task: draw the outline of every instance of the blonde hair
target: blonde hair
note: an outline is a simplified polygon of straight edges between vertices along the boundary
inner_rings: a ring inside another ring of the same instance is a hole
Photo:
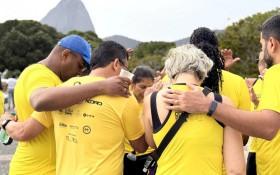
[[[166,73],[170,79],[174,78],[175,77],[179,74],[184,72],[192,74],[194,74],[197,79],[198,80],[203,81],[207,75],[208,71],[212,68],[213,64],[212,60],[208,58],[204,52],[194,46],[195,45],[189,44],[185,44],[187,45],[180,46],[170,50],[168,54],[167,53],[167,58],[165,62],[166,72]]]

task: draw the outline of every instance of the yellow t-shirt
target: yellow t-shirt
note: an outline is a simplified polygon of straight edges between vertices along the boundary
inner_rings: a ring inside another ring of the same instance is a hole
[[[223,158],[222,150],[223,142],[223,127],[220,126],[217,121],[211,117],[209,117],[205,114],[190,114],[187,119],[187,122],[184,123],[176,134],[172,139],[163,152],[158,162],[157,175],[166,175],[173,174],[180,175],[193,174],[197,175],[214,174],[222,174]],[[157,147],[175,122],[180,113],[173,110],[169,117],[167,116],[159,131],[153,134],[154,140]],[[178,89],[187,90],[186,85],[174,85],[170,88],[174,89]]]
[[[254,91],[255,92],[258,99],[260,101],[262,91],[263,81],[262,79],[258,79],[254,85],[253,87]],[[250,149],[249,147],[249,152],[256,152],[257,142],[258,138],[254,137],[249,137],[251,138]],[[255,107],[253,102],[251,102],[251,111],[255,111]]]
[[[130,144],[128,140],[126,138],[124,143],[125,149],[125,153],[129,153],[133,151],[133,149]],[[136,152],[136,156],[140,156],[148,154],[154,151],[154,149],[150,147],[149,147],[146,152],[142,153],[140,153]],[[139,116],[141,121],[142,121],[141,117],[142,117],[141,113],[142,114],[143,107],[143,103],[138,103],[139,105]]]
[[[165,83],[169,81],[168,78],[168,76],[166,75],[162,78],[162,82]]]
[[[280,132],[278,132],[276,136],[270,141],[262,139],[258,139],[258,142],[256,152],[257,173],[260,175],[276,175],[280,174]],[[259,105],[257,109],[258,111],[267,110],[271,110],[280,113],[280,81],[279,77],[280,73],[280,64],[277,64],[268,69],[265,74],[263,84],[263,88]]]
[[[47,127],[54,125],[55,131],[57,158],[56,174],[59,175],[75,174],[92,175],[109,175],[113,174],[118,175],[122,175],[123,171],[124,139],[135,140],[144,134],[144,130],[143,125],[136,111],[139,111],[138,103],[134,96],[129,97],[129,98],[100,95],[82,102],[66,109],[51,112],[51,118],[49,113],[34,113],[33,117]],[[105,79],[100,77],[86,76],[82,77],[75,77],[64,83],[63,86],[72,86],[101,80]]]
[[[3,91],[0,90],[0,115],[4,113],[4,95]]]
[[[42,174],[51,175],[55,174],[55,142],[54,137],[53,128],[49,128],[44,130],[43,132],[33,139],[28,141],[23,142],[19,142],[15,153],[11,161],[9,174],[12,175],[22,174],[35,175]],[[30,96],[34,90],[43,87],[54,87],[62,83],[58,76],[45,66],[41,64],[33,64],[25,69],[21,74],[19,78],[15,87],[15,103],[17,111],[18,116],[18,120],[21,122],[25,121],[30,117],[34,110],[30,104]]]
[[[223,80],[222,85],[222,89],[220,89],[220,93],[225,96],[229,97],[233,102],[235,107],[239,109],[246,110],[250,110],[250,106],[251,104],[249,92],[245,81],[243,78],[230,72],[223,70],[222,69],[222,74]]]

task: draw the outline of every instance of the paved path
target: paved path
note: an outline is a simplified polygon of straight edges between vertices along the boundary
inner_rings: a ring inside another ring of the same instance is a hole
[[[17,144],[17,142],[15,141],[10,145],[8,145],[6,146],[0,143],[0,175],[8,175],[9,168],[9,164],[12,157],[15,151]]]

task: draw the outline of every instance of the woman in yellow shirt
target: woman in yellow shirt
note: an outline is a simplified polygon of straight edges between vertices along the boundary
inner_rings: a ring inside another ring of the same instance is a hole
[[[225,163],[227,174],[245,174],[245,162],[244,158],[241,134],[228,126],[223,127],[214,119],[204,114],[190,114],[187,119],[183,124],[167,146],[158,161],[157,175],[166,174],[174,174],[178,175],[193,174],[197,175],[212,174],[222,174],[223,170],[223,163]],[[165,63],[167,76],[172,80],[171,89],[189,90],[187,84],[191,84],[200,85],[213,65],[213,62],[199,49],[194,46],[189,44],[170,50]],[[158,147],[164,137],[173,125],[180,115],[180,111],[168,111],[166,108],[167,104],[163,102],[161,93],[165,90],[160,90],[155,97],[156,103],[151,103],[151,95],[147,95],[144,100],[144,111],[143,109],[146,142],[153,148]],[[231,100],[222,95],[222,102],[232,106]],[[214,99],[213,92],[207,95]],[[151,114],[152,110],[156,110],[157,116],[155,113]]]
[[[138,66],[134,69],[133,73],[134,75],[132,79],[131,90],[132,88],[132,93],[135,97],[137,100],[139,104],[139,113],[139,117],[141,117],[143,105],[144,93],[147,88],[152,86],[154,83],[154,75],[152,71],[149,67],[145,66]],[[146,158],[153,150],[154,149],[148,148],[148,149],[145,153],[141,153],[141,154],[134,151],[127,140],[125,140],[125,153],[126,153],[124,157],[124,175],[141,175],[146,174],[141,170],[143,169]]]

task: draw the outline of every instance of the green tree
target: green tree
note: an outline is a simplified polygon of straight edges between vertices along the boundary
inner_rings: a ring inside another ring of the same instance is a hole
[[[130,70],[132,70],[136,67],[140,65],[145,65],[150,67],[154,70],[161,70],[164,65],[164,58],[168,51],[172,48],[176,47],[175,43],[171,42],[143,42],[145,43],[140,43],[136,49],[134,51],[132,56],[132,60],[129,61],[129,66]]]
[[[30,20],[24,20],[20,21],[16,20],[11,20],[0,24],[0,71],[3,71],[4,69],[13,70],[19,70],[20,72],[29,65],[39,61],[47,56],[53,47],[56,43],[62,36],[62,34],[57,32],[54,28],[40,23],[36,21]]]
[[[231,70],[231,71],[244,77],[255,77],[258,75],[258,71],[256,61],[258,57],[261,47],[260,42],[260,33],[257,28],[269,17],[280,13],[280,9],[278,7],[277,9],[264,13],[258,13],[234,23],[230,26],[227,27],[223,33],[219,33],[218,36],[220,44],[220,49],[227,48],[232,49],[234,53],[234,57],[240,57],[241,61],[237,63]]]

